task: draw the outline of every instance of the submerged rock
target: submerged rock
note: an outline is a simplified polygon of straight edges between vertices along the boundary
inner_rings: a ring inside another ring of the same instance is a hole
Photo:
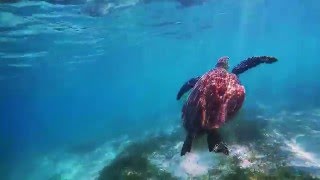
[[[124,149],[110,164],[103,168],[103,169],[100,173],[99,180],[118,179],[146,179],[150,178],[165,179],[177,179],[173,177],[167,172],[159,169],[148,160],[148,156],[160,149],[162,145],[167,144],[171,144],[176,141],[178,136],[156,136],[146,140],[140,141],[133,143]]]

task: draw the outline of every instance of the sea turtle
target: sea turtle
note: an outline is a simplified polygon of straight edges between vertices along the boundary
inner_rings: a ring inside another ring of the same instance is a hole
[[[251,57],[243,61],[232,69],[231,73],[228,71],[229,67],[228,62],[230,57],[224,56],[220,58],[214,68],[205,73],[204,75],[192,78],[181,87],[176,97],[178,101],[182,96],[184,94],[191,90],[186,102],[183,106],[182,111],[183,126],[187,132],[187,134],[181,150],[181,156],[182,156],[191,151],[192,142],[195,137],[205,134],[207,134],[207,141],[209,152],[213,151],[218,153],[221,152],[228,156],[229,152],[228,148],[224,142],[223,142],[218,130],[223,124],[227,122],[235,116],[241,107],[245,98],[245,89],[239,80],[239,75],[244,72],[262,63],[270,64],[278,61],[276,57],[265,56]]]

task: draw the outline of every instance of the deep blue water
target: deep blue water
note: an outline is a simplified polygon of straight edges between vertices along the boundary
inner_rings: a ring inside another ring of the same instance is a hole
[[[36,157],[42,156],[68,146],[91,142],[97,144],[125,135],[132,137],[139,137],[152,130],[164,130],[180,124],[180,112],[182,103],[175,100],[176,94],[182,84],[188,79],[202,74],[213,67],[220,56],[229,56],[231,67],[251,56],[269,55],[277,57],[280,61],[271,65],[262,65],[241,75],[241,82],[245,85],[247,95],[243,110],[253,109],[262,104],[268,107],[272,115],[284,111],[291,112],[295,111],[318,112],[309,122],[307,114],[302,119],[303,125],[311,127],[316,132],[320,131],[319,115],[320,99],[319,69],[320,35],[320,2],[313,0],[304,1],[298,0],[287,1],[263,0],[211,0],[185,7],[175,1],[152,1],[148,2],[124,1],[119,0],[114,2],[125,7],[112,7],[110,12],[102,12],[100,8],[105,8],[106,2],[97,5],[98,16],[92,16],[86,9],[92,2],[59,4],[42,1],[21,1],[17,3],[0,3],[0,148],[0,173],[4,179],[17,179],[28,176],[28,171],[35,168],[31,162]],[[318,135],[303,140],[304,146],[319,158],[320,143]],[[296,127],[296,123],[289,121],[282,126]],[[293,129],[297,134],[306,133],[298,129]]]

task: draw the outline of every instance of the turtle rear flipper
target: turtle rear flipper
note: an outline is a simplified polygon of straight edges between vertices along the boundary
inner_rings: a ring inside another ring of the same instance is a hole
[[[229,155],[229,150],[225,143],[222,142],[222,139],[217,129],[213,129],[215,130],[210,130],[207,134],[207,140],[209,152],[211,152],[213,151],[217,153],[224,153],[225,155]]]
[[[252,57],[247,59],[243,61],[237,65],[232,69],[232,73],[238,75],[252,68],[257,66],[262,63],[271,64],[278,61],[278,59],[274,57],[266,56],[260,56],[256,57]]]
[[[183,146],[181,150],[181,156],[184,156],[186,153],[191,151],[192,144],[193,138],[194,137],[190,134],[189,133],[186,137],[185,142],[184,140]]]
[[[176,99],[179,100],[183,95],[184,94],[194,87],[197,82],[200,78],[200,76],[194,78],[192,78],[186,82],[184,84],[180,89],[177,95]]]
[[[214,150],[216,153],[222,153],[226,155],[229,155],[229,150],[226,144],[222,142],[220,142],[220,143],[215,145]]]

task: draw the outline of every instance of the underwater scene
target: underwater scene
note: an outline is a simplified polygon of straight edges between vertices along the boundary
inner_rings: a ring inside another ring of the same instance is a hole
[[[0,180],[62,180],[193,179],[259,180],[288,179],[320,179],[320,1],[316,0],[0,0]]]

